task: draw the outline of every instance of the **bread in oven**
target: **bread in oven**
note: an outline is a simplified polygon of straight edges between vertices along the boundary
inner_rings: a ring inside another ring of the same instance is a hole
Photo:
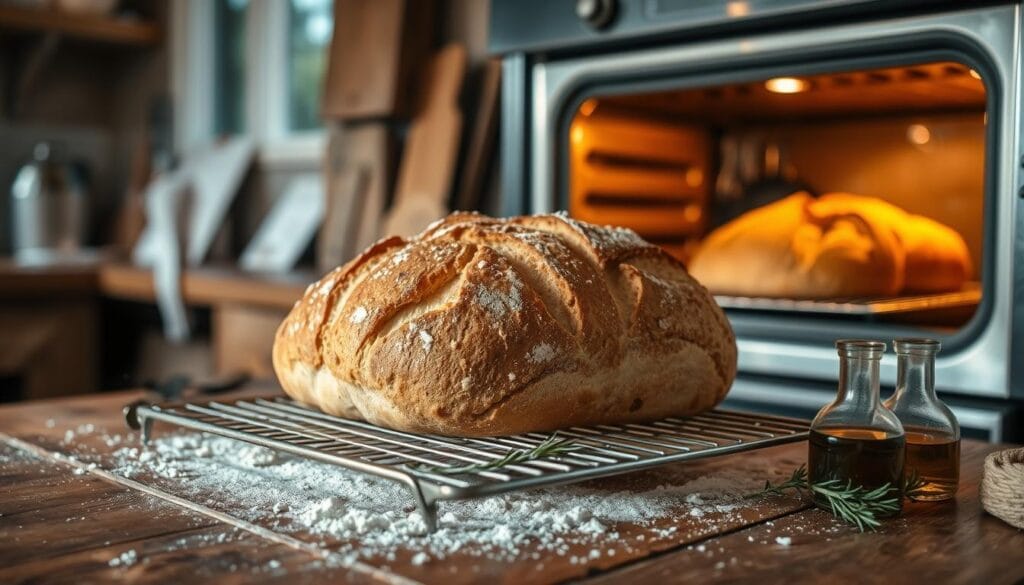
[[[842,193],[825,194],[816,199],[802,191],[750,212],[710,233],[689,264],[691,274],[716,294],[798,298],[829,298],[942,292],[960,290],[971,274],[971,260],[966,244],[954,230],[931,219],[909,213],[878,198]]]
[[[845,296],[871,296],[897,294],[903,287],[905,256],[897,236],[890,227],[873,222],[863,214],[849,209],[839,213],[817,206],[815,199],[805,192],[798,192],[776,202],[750,211],[712,232],[704,241],[689,264],[690,273],[715,294],[793,298],[831,298]]]
[[[960,234],[948,226],[926,217],[910,213],[892,204],[877,198],[843,193],[832,193],[821,196],[815,204],[816,208],[828,209],[832,213],[855,212],[864,214],[873,221],[887,225],[897,234],[906,256],[903,293],[934,293],[960,290],[972,274],[972,262],[968,247]]]
[[[295,399],[334,414],[402,430],[464,436],[486,436],[556,429],[567,426],[636,421],[694,414],[715,406],[725,395],[736,373],[736,341],[726,318],[706,289],[690,277],[678,261],[629,230],[594,226],[555,214],[496,220],[479,214],[455,213],[413,239],[386,238],[310,287],[278,329],[273,350],[274,368],[285,391]]]

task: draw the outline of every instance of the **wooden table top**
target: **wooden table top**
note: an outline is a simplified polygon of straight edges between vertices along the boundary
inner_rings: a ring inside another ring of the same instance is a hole
[[[984,455],[1002,447],[966,440],[962,447],[962,484],[955,502],[942,504],[908,503],[901,517],[887,522],[879,532],[861,534],[796,498],[772,498],[756,504],[738,522],[719,522],[709,531],[699,518],[667,518],[677,530],[668,540],[639,542],[619,554],[590,563],[572,563],[569,557],[523,555],[511,561],[457,557],[421,564],[408,563],[409,554],[388,562],[363,562],[349,566],[336,562],[320,544],[239,520],[221,510],[187,501],[158,487],[110,474],[102,465],[103,443],[88,448],[102,462],[93,468],[77,455],[82,447],[64,439],[66,431],[81,427],[125,433],[120,408],[142,394],[120,393],[5,406],[0,411],[0,583],[85,582],[120,580],[135,582],[244,583],[347,581],[352,582],[426,583],[499,582],[505,583],[583,581],[596,583],[701,582],[865,582],[1024,583],[1024,533],[981,511],[978,489]],[[754,461],[788,471],[805,459],[804,442],[686,463],[700,469],[739,469]],[[121,555],[132,555],[130,562],[117,562]]]

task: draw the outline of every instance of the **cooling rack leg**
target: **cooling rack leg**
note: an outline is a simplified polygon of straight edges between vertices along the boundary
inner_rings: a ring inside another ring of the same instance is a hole
[[[154,420],[149,418],[145,418],[140,421],[141,432],[140,437],[143,445],[148,444],[151,436],[153,425]]]
[[[429,533],[434,533],[437,529],[437,502],[431,497],[426,496],[418,482],[412,482],[412,490]]]

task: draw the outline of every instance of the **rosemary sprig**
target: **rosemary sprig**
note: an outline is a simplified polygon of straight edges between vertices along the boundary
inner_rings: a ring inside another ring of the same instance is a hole
[[[783,490],[788,489],[796,489],[801,496],[803,495],[803,490],[808,488],[806,465],[802,464],[792,473],[790,479],[778,485],[774,485],[766,479],[764,489],[760,492],[749,494],[745,497],[752,498],[770,494],[777,495],[783,495]]]
[[[837,479],[834,479],[808,485],[812,491],[824,497],[831,509],[833,515],[848,523],[855,524],[862,533],[866,527],[875,530],[880,526],[877,516],[884,514],[891,514],[899,511],[900,493],[888,483],[869,491],[859,485],[855,487],[848,481],[845,485]],[[892,491],[897,491],[895,497],[889,497]]]
[[[498,469],[506,466],[535,460],[547,457],[567,454],[581,448],[574,440],[559,438],[556,432],[532,449],[518,449],[510,451],[501,458],[481,464],[471,464],[463,466],[418,466],[414,469],[423,472],[447,475],[453,475]]]
[[[862,533],[865,529],[876,530],[880,525],[879,516],[898,512],[900,499],[904,496],[912,498],[920,491],[924,483],[915,470],[909,477],[905,477],[898,488],[887,483],[877,488],[869,490],[861,486],[853,486],[851,481],[844,483],[837,479],[813,483],[809,483],[805,464],[800,466],[793,472],[788,480],[775,486],[767,480],[762,491],[748,495],[749,499],[770,494],[782,495],[783,490],[795,489],[802,497],[804,490],[824,498],[834,516],[857,527]]]

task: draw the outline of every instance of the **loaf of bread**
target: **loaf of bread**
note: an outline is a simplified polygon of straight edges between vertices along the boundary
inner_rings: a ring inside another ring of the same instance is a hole
[[[312,284],[278,329],[273,350],[274,368],[285,391],[295,399],[333,414],[402,430],[461,436],[488,436],[557,429],[566,426],[637,421],[696,414],[717,404],[725,395],[736,373],[736,342],[725,316],[708,292],[671,256],[625,229],[598,227],[554,214],[499,220],[476,214],[456,213],[434,224],[414,239],[383,239],[355,259]]]
[[[827,298],[943,292],[959,290],[971,275],[971,262],[966,244],[955,231],[933,220],[912,214],[877,198],[841,193],[826,194],[816,199],[803,192],[798,192],[779,201],[751,211],[710,233],[689,264],[690,273],[716,294],[798,298]]]
[[[753,210],[714,231],[707,237],[690,262],[690,273],[716,294],[796,298],[823,298],[862,295],[888,295],[898,293],[903,287],[905,256],[897,236],[891,228],[871,222],[862,214],[855,212],[834,213],[816,207],[816,201],[806,192],[798,192],[774,203]]]
[[[961,235],[948,226],[926,217],[909,213],[894,205],[877,198],[841,193],[832,193],[821,196],[815,203],[815,208],[828,213],[861,213],[874,222],[887,226],[895,232],[900,241],[906,257],[903,293],[934,293],[960,290],[972,274],[972,263],[969,250]]]

